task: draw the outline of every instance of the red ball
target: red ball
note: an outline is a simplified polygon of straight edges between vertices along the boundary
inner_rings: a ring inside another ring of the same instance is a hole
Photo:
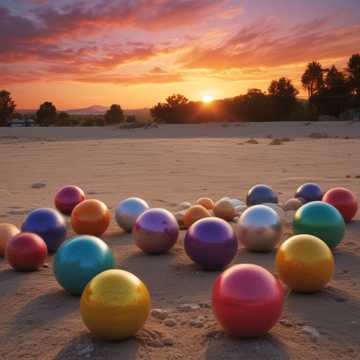
[[[73,185],[69,185],[64,187],[58,191],[55,197],[55,205],[58,210],[65,215],[70,215],[75,206],[81,202],[85,200],[85,194],[82,189],[78,187]]]
[[[284,300],[284,292],[281,283],[267,270],[257,265],[251,264],[239,264],[231,267],[218,276],[212,291],[212,307],[216,318],[227,333],[233,336],[246,338],[251,337],[257,337],[266,334],[277,322],[282,312]]]
[[[48,253],[46,244],[44,240],[39,236],[33,233],[22,232],[17,235],[11,239],[8,243],[5,251],[5,255],[9,263],[15,270],[20,271],[33,271],[38,269],[43,266]]]
[[[335,207],[341,214],[346,222],[348,222],[352,220],[356,213],[358,208],[358,202],[356,196],[349,190],[345,188],[337,187],[329,190],[325,193],[322,200],[327,203]]]

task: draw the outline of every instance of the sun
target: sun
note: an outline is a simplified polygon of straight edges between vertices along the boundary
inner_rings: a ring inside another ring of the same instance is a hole
[[[202,98],[202,102],[207,103],[211,103],[213,100],[213,96],[209,95],[203,95]]]

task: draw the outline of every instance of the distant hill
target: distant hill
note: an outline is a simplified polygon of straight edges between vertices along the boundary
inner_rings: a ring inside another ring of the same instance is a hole
[[[110,108],[105,106],[99,105],[93,105],[88,107],[76,109],[59,110],[57,112],[64,111],[72,115],[102,115]],[[138,121],[142,121],[147,120],[151,117],[149,108],[142,108],[140,109],[125,109],[124,111],[125,115],[135,115]],[[32,109],[18,109],[17,112],[24,114],[33,114],[38,110]]]

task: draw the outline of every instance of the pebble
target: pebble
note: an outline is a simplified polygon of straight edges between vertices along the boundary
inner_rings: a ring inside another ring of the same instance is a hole
[[[184,201],[182,202],[179,204],[178,203],[177,209],[180,210],[185,210],[191,207],[193,205],[190,202]]]
[[[151,315],[155,318],[161,320],[165,320],[168,316],[168,311],[163,309],[156,308],[151,311]]]
[[[167,318],[169,319],[165,319],[164,324],[169,327],[173,327],[176,326],[177,322],[173,319]]]
[[[291,327],[292,325],[292,324],[289,320],[284,318],[285,319],[281,319],[279,322],[280,324],[287,327]]]
[[[163,341],[164,345],[167,346],[172,346],[176,343],[175,342],[172,338],[165,338]]]
[[[46,187],[46,183],[38,182],[34,183],[30,186],[33,187],[31,188],[38,189]]]
[[[302,327],[302,332],[309,336],[312,341],[317,342],[319,340],[320,336],[318,330],[313,327],[307,325]]]
[[[95,349],[96,348],[92,345],[87,345],[83,347],[79,344],[78,348],[79,348],[78,352],[76,353],[80,356],[86,356],[91,354]]]
[[[202,328],[204,325],[203,321],[200,319],[194,319],[190,321],[190,326],[197,328]]]
[[[183,312],[188,312],[198,310],[200,309],[200,305],[196,304],[182,304],[177,306],[177,309]]]

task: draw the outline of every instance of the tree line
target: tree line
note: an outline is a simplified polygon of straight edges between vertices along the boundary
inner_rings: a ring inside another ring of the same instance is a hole
[[[282,77],[271,82],[266,93],[259,89],[249,89],[246,94],[220,100],[216,100],[209,104],[198,101],[191,101],[181,94],[175,94],[168,97],[165,102],[160,102],[150,109],[151,116],[156,121],[164,123],[193,123],[217,121],[272,121],[315,120],[321,115],[337,116],[351,109],[360,111],[360,54],[354,54],[349,58],[346,68],[342,72],[333,65],[326,69],[318,62],[313,61],[308,64],[301,78],[301,82],[308,95],[307,101],[299,100],[298,96],[299,92],[288,78]],[[54,104],[50,102],[44,102],[33,116],[35,123],[40,126],[101,126],[120,123],[126,121],[135,122],[136,118],[132,116],[125,117],[121,106],[114,103],[104,115],[83,116],[79,115],[70,115],[65,112],[58,112]],[[7,126],[10,120],[22,116],[15,112],[16,106],[14,101],[8,91],[4,90],[0,92],[0,126]]]

